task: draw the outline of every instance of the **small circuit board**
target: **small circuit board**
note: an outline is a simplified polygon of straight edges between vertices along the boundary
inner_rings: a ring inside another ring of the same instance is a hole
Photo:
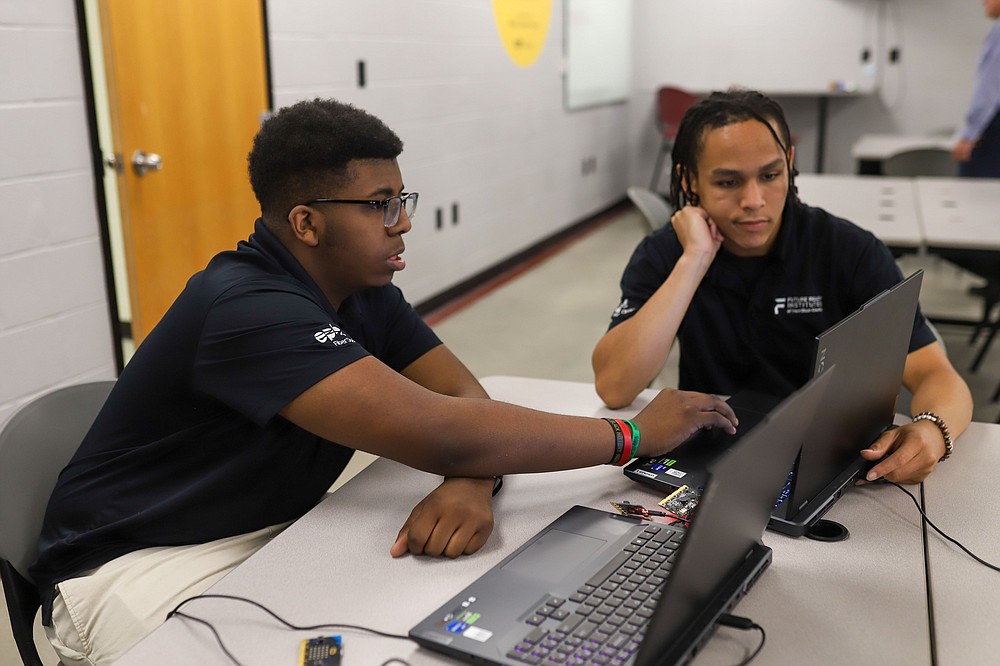
[[[685,521],[689,520],[701,497],[701,490],[693,488],[687,485],[682,485],[675,491],[657,503],[669,514]]]
[[[647,519],[653,516],[667,516],[664,512],[648,509],[641,505],[633,504],[625,500],[618,502],[611,502],[611,505],[623,515]]]
[[[342,645],[341,635],[324,636],[303,640],[300,649],[299,666],[337,666],[341,665]]]

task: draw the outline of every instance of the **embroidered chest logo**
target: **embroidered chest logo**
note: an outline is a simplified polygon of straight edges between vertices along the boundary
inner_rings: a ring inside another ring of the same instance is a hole
[[[776,297],[774,300],[773,312],[775,316],[782,314],[804,314],[819,313],[823,312],[823,302],[822,295],[816,295],[812,296],[798,296]]]
[[[355,341],[349,335],[340,328],[331,324],[331,325],[315,333],[314,338],[321,343],[329,343],[335,346],[341,346]]]
[[[636,310],[635,306],[630,306],[627,298],[622,300],[618,307],[615,310],[612,315],[612,318],[617,318],[626,315],[630,314]]]

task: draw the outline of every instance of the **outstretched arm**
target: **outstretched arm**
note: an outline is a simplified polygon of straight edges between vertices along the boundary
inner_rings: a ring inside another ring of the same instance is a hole
[[[509,473],[548,471],[584,467],[608,462],[615,452],[613,429],[601,419],[556,415],[485,399],[485,390],[443,345],[424,355],[399,374],[372,357],[365,357],[333,373],[300,395],[281,411],[281,416],[323,438],[449,477],[414,508],[390,550],[393,557],[406,553],[455,556],[479,550],[493,529],[491,498],[493,477]],[[666,453],[702,428],[720,428],[734,434],[737,421],[729,405],[716,397],[699,393],[664,390],[633,419],[641,431],[639,456]],[[446,390],[469,397],[446,396],[431,389]],[[429,384],[425,387],[410,378]]]
[[[324,439],[395,460],[421,470],[442,475],[486,478],[506,474],[552,471],[607,463],[614,453],[614,435],[609,425],[601,419],[552,414],[501,402],[445,396],[418,385],[370,356],[340,369],[310,387],[281,410],[281,416]],[[641,428],[640,456],[663,455],[702,428],[721,428],[734,433],[735,416],[728,404],[714,396],[692,392],[663,390],[632,420]]]
[[[957,439],[970,423],[973,407],[971,394],[966,384],[951,364],[940,344],[935,342],[908,354],[904,370],[903,383],[912,394],[911,411],[913,416],[928,411],[941,418],[947,426],[953,439]],[[927,420],[920,420],[885,433],[870,447],[861,452],[862,457],[873,461],[882,460],[867,473],[867,480],[872,481],[881,477],[900,483],[917,483],[924,480],[933,470],[945,452],[944,436],[939,427]]]
[[[615,409],[627,406],[657,375],[665,363],[682,320],[697,289],[721,245],[722,235],[703,209],[688,206],[673,215],[672,224],[685,251],[665,281],[631,318],[606,332],[595,348],[592,358],[597,393],[608,406]]]

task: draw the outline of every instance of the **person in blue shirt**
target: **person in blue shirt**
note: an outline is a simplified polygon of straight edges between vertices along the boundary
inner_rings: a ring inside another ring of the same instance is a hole
[[[1000,20],[1000,0],[983,0],[985,14],[995,21],[984,42],[978,66],[976,80],[970,105],[957,142],[952,151],[953,158],[959,162],[959,174],[964,177],[987,178],[1000,178]]]

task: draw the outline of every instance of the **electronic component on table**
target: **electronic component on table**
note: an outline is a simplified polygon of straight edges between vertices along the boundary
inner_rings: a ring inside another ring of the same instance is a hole
[[[342,643],[341,635],[324,636],[303,640],[300,650],[299,666],[337,666],[341,665]]]
[[[701,494],[700,490],[692,488],[687,485],[682,485],[675,491],[663,499],[658,504],[666,510],[669,514],[686,521],[690,519],[691,514],[699,502]]]
[[[627,501],[611,502],[611,505],[624,515],[642,518],[648,518],[651,516],[665,516],[665,513],[658,511],[652,511],[641,505],[633,504]]]

